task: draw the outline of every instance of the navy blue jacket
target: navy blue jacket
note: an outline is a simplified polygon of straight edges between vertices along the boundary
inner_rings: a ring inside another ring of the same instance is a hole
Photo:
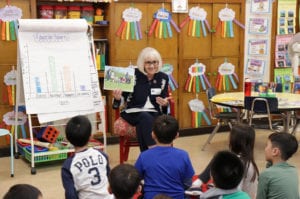
[[[144,107],[145,104],[149,95],[150,99],[150,100],[159,114],[165,113],[166,111],[167,110],[162,110],[160,106],[156,102],[156,97],[160,97],[164,98],[168,97],[168,81],[169,81],[168,77],[165,73],[161,72],[159,72],[155,74],[153,79],[148,81],[148,77],[137,69],[135,69],[135,84],[134,89],[132,93],[127,92],[123,92],[122,95],[123,96],[126,103],[126,105],[125,109],[134,108],[140,108]],[[120,100],[114,100],[114,108],[117,108],[120,104]]]

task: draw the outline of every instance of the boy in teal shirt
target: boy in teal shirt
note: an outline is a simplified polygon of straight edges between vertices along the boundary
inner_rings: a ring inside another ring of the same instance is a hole
[[[272,133],[268,138],[267,144],[265,148],[265,157],[267,161],[272,165],[264,170],[260,175],[258,179],[257,199],[299,199],[299,186],[297,169],[291,165],[286,162],[298,149],[298,143],[295,137],[288,133]]]

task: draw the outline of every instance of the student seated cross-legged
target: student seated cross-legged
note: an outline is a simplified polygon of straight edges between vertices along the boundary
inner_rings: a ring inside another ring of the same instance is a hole
[[[216,153],[211,162],[211,166],[210,171],[213,182],[215,187],[208,189],[207,191],[200,195],[200,199],[230,198],[246,199],[250,199],[250,197],[247,193],[240,190],[239,185],[243,177],[244,173],[244,166],[242,162],[239,157],[235,154],[229,151],[220,151]]]
[[[167,115],[162,115],[157,117],[154,123],[152,135],[154,140],[155,140],[157,145],[141,153],[136,161],[135,166],[144,180],[144,199],[153,199],[158,194],[164,194],[175,199],[184,199],[184,191],[191,186],[194,172],[188,153],[184,150],[172,147],[172,142],[178,135],[179,126],[177,120],[171,116]]]

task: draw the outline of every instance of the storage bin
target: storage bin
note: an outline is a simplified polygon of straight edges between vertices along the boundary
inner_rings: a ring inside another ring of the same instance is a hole
[[[89,24],[93,24],[94,11],[94,7],[92,6],[83,6],[81,12],[81,18],[87,19],[86,20]]]
[[[69,6],[68,9],[68,18],[71,19],[79,19],[80,17],[81,12],[80,11],[80,6]]]
[[[68,156],[68,150],[60,150],[55,154],[49,154],[49,152],[44,152],[34,153],[39,156],[35,156],[34,158],[34,162],[37,163],[52,161],[59,160],[63,160],[67,158]],[[30,163],[31,161],[31,152],[30,152],[25,148],[23,148],[23,150],[25,154],[25,159],[27,159]]]
[[[54,14],[53,7],[54,6],[46,5],[41,5],[39,8],[39,15],[41,16],[38,16],[42,19],[52,19]]]
[[[55,6],[54,9],[54,18],[57,19],[66,19],[67,17],[67,7],[65,6]]]

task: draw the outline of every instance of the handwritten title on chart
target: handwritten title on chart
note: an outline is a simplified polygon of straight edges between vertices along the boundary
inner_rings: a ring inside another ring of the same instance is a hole
[[[62,42],[70,41],[70,37],[68,33],[37,33],[33,35],[33,37],[35,42],[43,43],[47,43]]]

